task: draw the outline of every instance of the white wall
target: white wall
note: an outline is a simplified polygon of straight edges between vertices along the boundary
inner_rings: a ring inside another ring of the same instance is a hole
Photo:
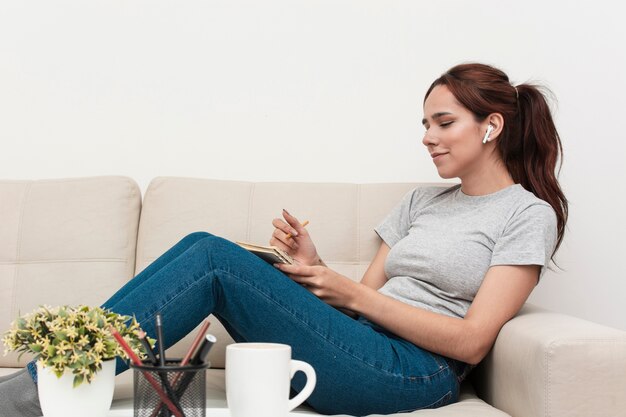
[[[547,83],[560,101],[555,114],[565,148],[565,161],[560,179],[571,204],[570,228],[557,260],[567,272],[547,275],[531,298],[537,304],[626,330],[625,206],[626,142],[623,125],[626,70],[624,4],[605,0],[568,2],[479,0],[416,1],[370,0],[284,0],[250,1],[78,0],[34,1],[0,0],[0,178],[31,179],[116,174],[134,177],[143,189],[154,176],[169,175],[230,179],[354,182],[438,181],[437,173],[421,142],[421,102],[427,85],[450,66],[465,61],[483,61],[503,68],[517,84],[530,79]]]

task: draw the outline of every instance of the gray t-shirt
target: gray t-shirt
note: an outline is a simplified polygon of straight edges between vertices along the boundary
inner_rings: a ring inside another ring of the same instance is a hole
[[[391,249],[385,262],[385,273],[388,279],[379,292],[409,304],[442,314],[461,318],[465,316],[490,266],[497,265],[541,265],[541,276],[548,264],[556,243],[556,214],[550,205],[519,185],[515,184],[491,194],[482,196],[470,196],[463,193],[459,184],[449,188],[441,187],[419,187],[408,193],[375,230]]]

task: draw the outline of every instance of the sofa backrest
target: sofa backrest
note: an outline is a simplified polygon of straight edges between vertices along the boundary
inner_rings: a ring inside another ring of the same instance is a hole
[[[307,228],[312,235],[322,257],[330,267],[355,280],[362,276],[381,242],[373,230],[405,193],[417,186],[435,185],[426,183],[362,184],[313,183],[261,183],[181,178],[155,178],[146,190],[142,207],[140,190],[134,180],[124,177],[98,177],[35,181],[0,181],[0,334],[4,333],[15,318],[41,305],[83,304],[100,305],[120,287],[188,233],[206,231],[231,239],[266,244],[273,229],[271,222],[285,208],[300,219],[311,221]],[[225,346],[233,342],[216,319],[212,318],[211,330],[220,340],[209,357],[214,367],[223,367]],[[30,357],[25,354],[19,362],[15,353],[0,358],[0,367],[22,367]],[[191,340],[189,336],[171,350],[170,357],[181,357]]]
[[[137,252],[137,274],[170,247],[190,232],[205,231],[232,240],[241,240],[254,243],[267,244],[273,230],[272,219],[280,217],[283,207],[302,221],[309,220],[308,230],[311,234],[321,256],[329,267],[355,280],[360,279],[380,245],[380,240],[373,229],[408,191],[418,186],[435,185],[423,183],[367,184],[308,183],[261,183],[161,177],[153,180],[145,193],[139,230]],[[223,367],[225,346],[233,342],[216,319],[212,316],[210,331],[217,336],[219,342],[212,351],[209,359],[214,367]],[[170,357],[183,357],[190,340],[189,336],[171,349]]]
[[[88,304],[97,306],[134,275],[136,240],[141,204],[141,193],[136,183],[131,179],[119,177],[92,178],[38,181],[0,181],[0,335],[17,316],[31,311],[39,305]],[[0,355],[0,367],[22,367],[30,357],[25,354],[19,362],[15,353],[4,357]]]

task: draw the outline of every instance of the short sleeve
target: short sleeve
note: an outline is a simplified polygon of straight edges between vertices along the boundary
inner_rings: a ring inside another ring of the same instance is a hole
[[[548,204],[533,204],[520,211],[508,222],[502,235],[497,239],[492,255],[491,266],[498,265],[542,265],[541,276],[549,263],[556,244],[557,230],[557,220],[553,209]]]
[[[411,224],[411,219],[410,215],[411,211],[411,204],[413,200],[413,196],[416,190],[412,190],[406,194],[402,199],[385,218],[374,230],[389,247],[392,247],[399,241],[407,235]]]

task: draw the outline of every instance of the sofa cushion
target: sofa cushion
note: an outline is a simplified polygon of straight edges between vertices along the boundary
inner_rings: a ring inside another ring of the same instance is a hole
[[[0,181],[0,289],[0,332],[4,333],[10,323],[19,315],[30,311],[39,305],[84,304],[99,305],[134,275],[136,239],[141,203],[141,193],[136,183],[131,179],[122,177],[98,177],[94,178],[36,181]],[[0,366],[22,366],[30,358],[26,354],[18,363],[16,354],[0,357]]]
[[[322,257],[328,266],[355,280],[360,279],[380,245],[380,240],[373,229],[415,184],[367,184],[261,183],[161,177],[153,180],[146,191],[139,230],[137,254],[137,274],[170,247],[190,232],[205,231],[230,239],[266,244],[273,230],[272,219],[280,216],[283,207],[302,221],[309,220],[308,230],[312,236]],[[233,342],[218,321],[212,317],[211,332],[217,336],[219,342],[212,351],[209,359],[214,367],[223,367],[225,346]],[[191,339],[187,337],[169,351],[172,357],[182,357]],[[434,185],[421,182],[419,186]]]

